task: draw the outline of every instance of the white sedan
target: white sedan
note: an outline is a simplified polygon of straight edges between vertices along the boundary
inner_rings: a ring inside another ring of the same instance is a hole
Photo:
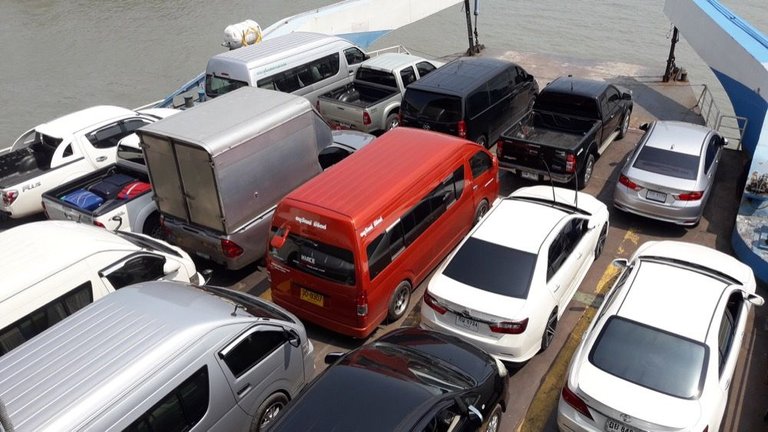
[[[617,260],[613,263],[625,269],[609,293],[571,361],[566,384],[562,390],[558,410],[558,424],[561,431],[636,432],[654,430],[695,432],[719,430],[751,305],[763,305],[763,299],[755,294],[756,284],[751,269],[728,255],[703,246],[674,241],[645,242],[629,261]]]
[[[605,205],[592,196],[566,189],[546,186],[533,186],[519,189],[495,205],[440,267],[428,285],[421,309],[421,327],[454,334],[474,343],[502,361],[523,363],[549,346],[554,338],[557,323],[590,267],[603,248],[608,228],[608,212]]]

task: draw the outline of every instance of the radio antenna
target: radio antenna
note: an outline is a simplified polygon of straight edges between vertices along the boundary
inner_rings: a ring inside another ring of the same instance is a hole
[[[549,179],[552,190],[553,196],[553,206],[557,203],[555,191],[555,188],[550,169],[549,169],[548,165],[543,157],[543,155],[539,154],[540,161],[541,161],[545,168],[548,174]]]

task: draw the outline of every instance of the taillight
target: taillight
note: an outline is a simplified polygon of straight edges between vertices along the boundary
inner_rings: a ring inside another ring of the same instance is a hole
[[[19,194],[16,190],[8,190],[2,192],[2,197],[3,203],[7,206],[11,205],[17,198]]]
[[[489,325],[491,331],[495,333],[512,334],[521,334],[526,330],[528,322],[528,317],[520,321],[507,321],[494,323]]]
[[[675,195],[675,199],[681,201],[693,201],[701,199],[703,196],[703,192],[697,191],[691,191],[693,192],[688,192],[677,195]]]
[[[243,249],[233,241],[226,239],[221,239],[221,245],[222,251],[225,257],[230,258],[235,258],[243,254]]]
[[[99,221],[95,220],[94,219],[93,224],[96,226],[101,228],[105,228],[105,225]]]
[[[571,153],[566,156],[565,172],[569,173],[574,173],[576,169],[576,159],[575,155]]]
[[[457,130],[458,136],[462,138],[466,138],[466,124],[464,120],[460,120],[457,125]]]
[[[447,309],[440,305],[438,301],[432,296],[427,292],[425,292],[424,297],[424,301],[428,306],[441,315],[446,313]]]
[[[365,291],[360,293],[357,299],[357,317],[365,317],[368,313],[368,308],[367,295]]]
[[[366,125],[366,126],[371,124],[372,123],[371,118],[368,112],[364,110],[363,115],[363,124]]]
[[[640,187],[626,176],[624,175],[620,175],[619,182],[628,188],[636,191],[641,189],[641,187]]]
[[[586,403],[573,392],[571,391],[566,383],[563,387],[562,394],[563,400],[576,410],[581,414],[587,417],[591,420],[594,420],[590,413]]]
[[[503,141],[502,139],[498,139],[496,143],[496,150],[497,156],[501,157],[503,152]]]

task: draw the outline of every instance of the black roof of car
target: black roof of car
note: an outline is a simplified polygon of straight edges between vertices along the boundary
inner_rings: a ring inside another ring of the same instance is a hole
[[[436,402],[457,392],[476,387],[479,383],[471,374],[476,374],[484,382],[496,372],[492,358],[473,346],[454,337],[416,328],[403,328],[395,331],[375,341],[350,352],[324,372],[287,407],[271,427],[270,431],[302,431],[355,430],[378,431],[410,430]],[[458,364],[469,366],[470,371],[459,368]]]
[[[611,84],[605,81],[592,80],[565,76],[557,78],[548,84],[541,90],[540,94],[544,94],[548,92],[553,92],[576,95],[586,97],[597,97]]]
[[[415,89],[459,96],[466,96],[480,85],[489,80],[500,71],[516,65],[510,61],[492,58],[462,57],[446,64],[408,86]]]

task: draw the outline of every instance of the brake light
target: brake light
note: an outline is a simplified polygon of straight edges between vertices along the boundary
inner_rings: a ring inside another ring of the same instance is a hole
[[[528,317],[520,321],[507,321],[494,323],[489,325],[491,331],[495,333],[512,334],[521,334],[526,330],[528,322]]]
[[[576,410],[581,414],[585,416],[591,420],[594,420],[589,411],[587,404],[573,392],[569,388],[567,383],[563,386],[562,395],[563,400]]]
[[[438,301],[431,295],[427,292],[425,292],[424,297],[424,301],[428,306],[441,315],[446,313],[447,309],[440,305]]]
[[[498,139],[496,143],[496,150],[497,156],[501,157],[503,153],[503,141],[502,139]]]
[[[357,317],[365,317],[368,313],[368,309],[367,294],[364,290],[357,298]]]
[[[620,175],[619,182],[628,188],[636,191],[641,189],[640,187],[626,176],[624,175]]]
[[[697,191],[691,191],[693,192],[688,192],[680,194],[675,196],[675,199],[681,201],[693,201],[701,199],[703,196],[703,192]]]
[[[221,239],[221,245],[222,251],[225,257],[230,258],[235,258],[243,254],[243,249],[239,245],[232,241],[227,239]]]
[[[466,124],[464,120],[460,120],[457,125],[457,130],[458,136],[462,138],[466,138],[467,134],[466,128]]]
[[[18,197],[19,193],[15,190],[8,190],[2,192],[2,199],[3,203],[7,206],[11,205]]]
[[[93,224],[96,226],[101,228],[105,228],[105,225],[99,221],[95,220],[94,219]]]
[[[576,159],[574,154],[571,153],[566,156],[565,172],[570,173],[574,173],[576,169]]]
[[[363,124],[366,125],[366,126],[371,124],[372,123],[371,118],[368,112],[364,110],[363,115]]]

